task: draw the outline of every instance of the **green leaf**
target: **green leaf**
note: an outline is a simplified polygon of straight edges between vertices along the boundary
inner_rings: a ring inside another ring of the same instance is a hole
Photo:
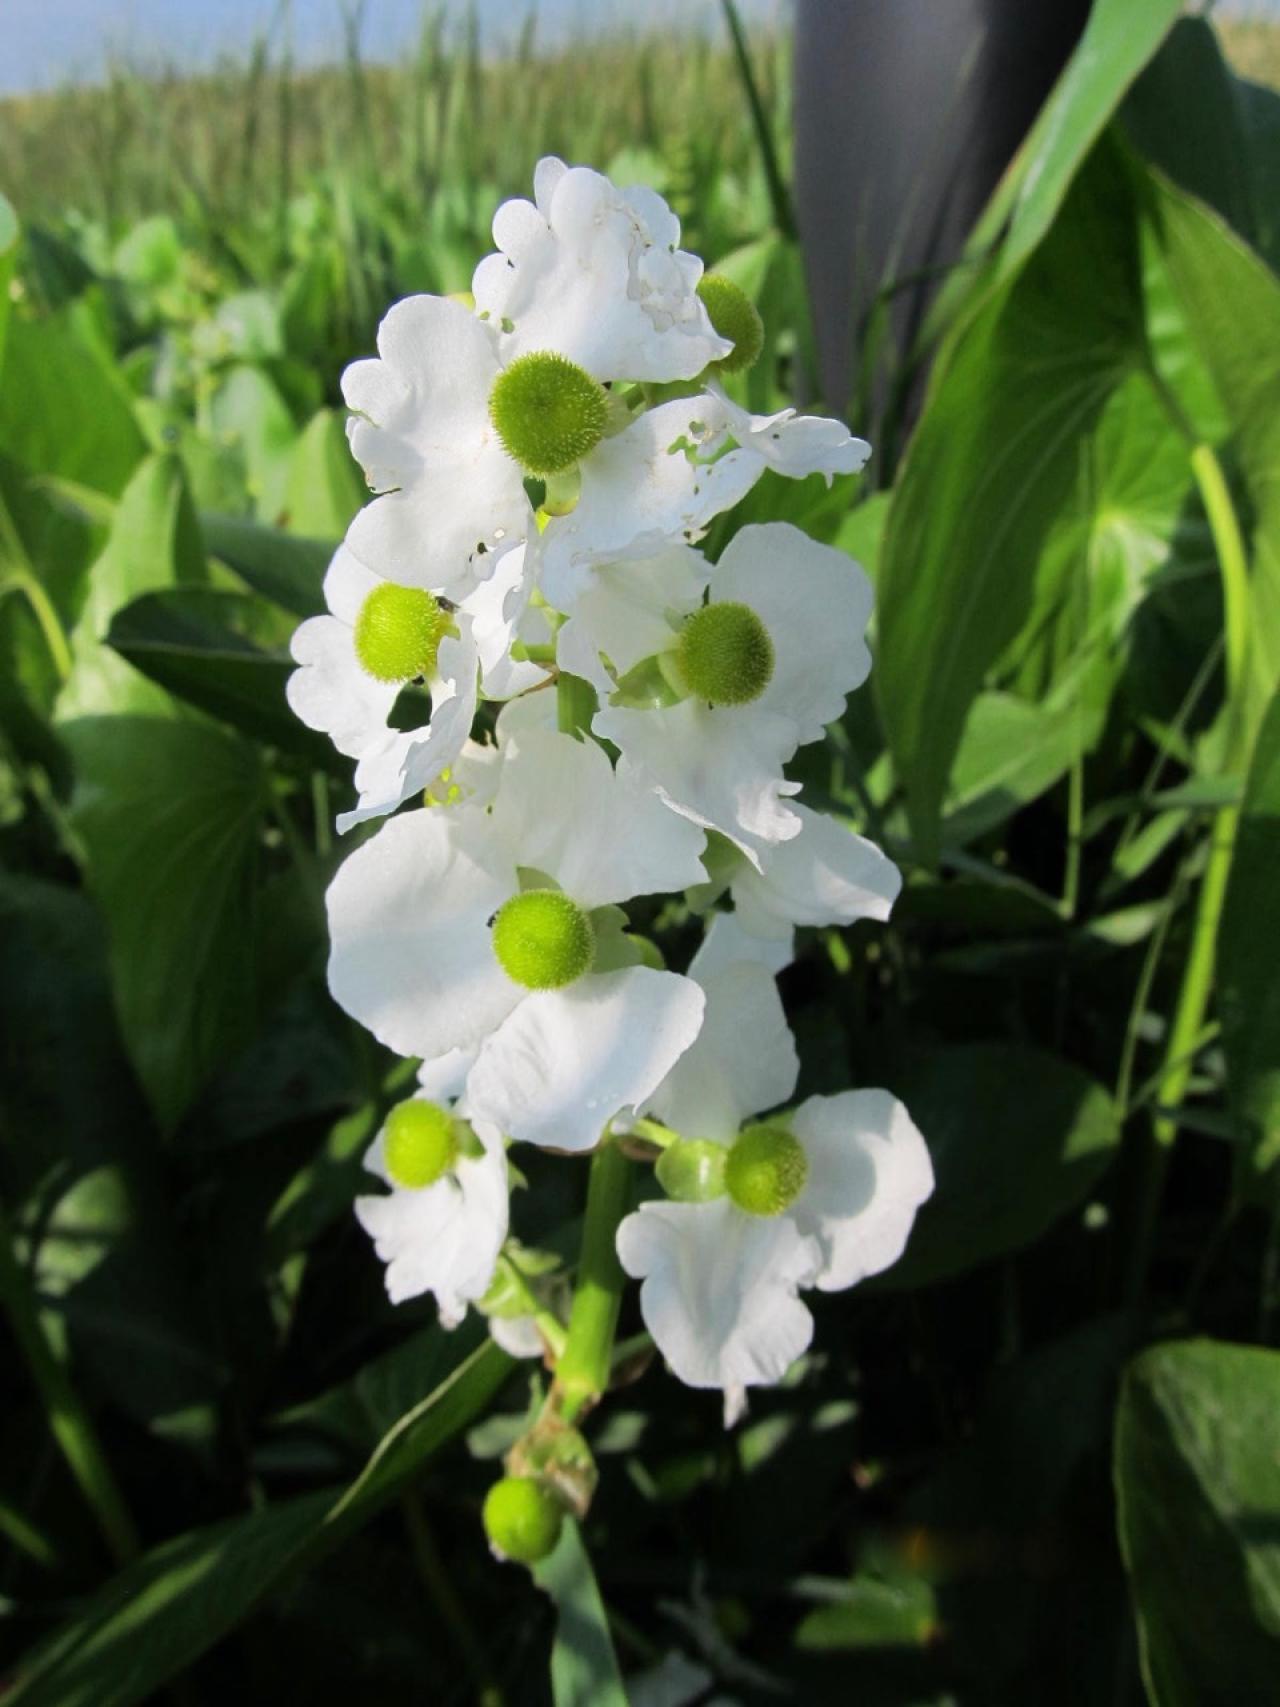
[[[551,1657],[551,1688],[554,1707],[628,1707],[609,1628],[607,1615],[578,1525],[572,1518],[566,1518],[559,1543],[549,1557],[533,1567],[534,1580],[555,1601],[557,1626]]]
[[[12,206],[4,196],[0,193],[0,372],[3,368],[5,338],[10,310],[10,284],[14,274],[18,250],[19,224]]]
[[[1128,186],[1113,150],[1105,147],[1082,173],[1049,236],[1020,275],[997,292],[945,345],[892,503],[878,580],[880,642],[876,676],[890,746],[906,790],[912,826],[926,858],[936,851],[940,802],[968,712],[988,670],[1020,631],[1035,605],[1058,591],[1045,585],[1045,573],[1060,578],[1070,565],[1044,553],[1051,530],[1074,498],[1079,469],[1108,400],[1136,364],[1142,349],[1142,308],[1135,218]]]
[[[324,575],[337,546],[326,541],[296,537],[250,521],[206,512],[201,517],[201,527],[209,552],[237,574],[251,588],[302,619],[326,610],[322,588]]]
[[[171,1131],[212,1070],[245,1038],[252,1022],[258,923],[253,882],[266,782],[255,751],[235,736],[194,721],[121,716],[77,718],[62,728],[77,770],[70,820],[85,845],[88,880],[107,921],[117,1010],[127,1048],[161,1127]]]
[[[1010,278],[1050,230],[1068,196],[1076,174],[1111,119],[1130,85],[1167,35],[1181,9],[1181,0],[1095,0],[1083,35],[1065,71],[1022,145],[1010,179],[1011,204],[1003,197],[998,204],[1008,208],[1009,230],[999,255],[999,275]]]
[[[104,643],[113,616],[141,594],[157,589],[204,582],[207,571],[203,546],[180,463],[170,455],[148,457],[131,480],[118,505],[105,548],[90,569],[87,599],[71,639],[73,667],[59,697],[55,713],[60,720],[112,712],[131,712],[165,716],[171,709],[170,698],[147,682]]]
[[[921,1648],[937,1637],[939,1626],[933,1590],[925,1579],[903,1573],[900,1580],[884,1580],[864,1572],[853,1579],[838,1602],[815,1609],[806,1616],[796,1631],[795,1645],[803,1650],[842,1650],[892,1647]]]
[[[290,466],[297,435],[292,415],[278,388],[261,369],[247,365],[238,365],[230,369],[210,401],[210,413],[215,432],[226,442],[240,446],[244,456],[249,484],[259,518],[267,522],[278,522],[286,508]]]
[[[1205,17],[1180,18],[1162,49],[1132,89],[1123,109],[1124,128],[1146,158],[1187,192],[1216,210],[1233,230],[1273,265],[1280,263],[1280,216],[1276,204],[1277,175],[1280,171],[1280,93],[1248,83],[1231,73],[1216,31]]]
[[[34,472],[59,475],[113,496],[120,494],[144,453],[145,443],[123,383],[95,341],[83,335],[67,311],[37,320],[11,314],[5,344],[4,383],[0,390],[0,449]]]
[[[1252,724],[1260,718],[1280,682],[1280,440],[1280,281],[1217,216],[1153,172],[1147,180],[1147,212],[1164,256],[1191,336],[1210,372],[1229,421],[1235,450],[1253,508],[1251,612],[1247,716]]]
[[[1280,943],[1280,719],[1280,697],[1274,697],[1260,730],[1247,784],[1218,938],[1219,1005],[1232,1108],[1251,1131],[1250,1154],[1258,1172],[1271,1167],[1280,1156],[1280,980],[1276,974],[1275,944]]]
[[[975,699],[952,770],[942,834],[948,844],[961,844],[975,839],[1045,792],[1098,737],[1105,707],[1088,708],[1054,703],[1036,705],[1007,694],[987,693]]]
[[[1274,1700],[1280,1669],[1280,1460],[1275,1449],[1276,1416],[1280,1414],[1280,1352],[1194,1339],[1153,1348],[1131,1364],[1122,1387],[1116,1425],[1114,1463],[1120,1537],[1138,1624],[1142,1673],[1154,1707],[1231,1707]]]
[[[350,771],[328,742],[303,726],[289,710],[284,687],[296,666],[289,657],[259,649],[252,637],[261,624],[261,607],[252,596],[210,588],[181,588],[146,594],[116,614],[106,635],[107,643],[133,666],[170,693],[260,741],[297,755],[313,766],[330,769],[345,780]]]
[[[935,1192],[920,1211],[902,1260],[878,1284],[896,1288],[917,1286],[954,1275],[1031,1243],[1089,1193],[1114,1158],[1119,1136],[1115,1111],[1107,1092],[1083,1071],[1058,1057],[1014,1044],[992,1043],[945,1048],[919,1058],[897,1087],[929,1145],[937,1181]]]
[[[345,430],[345,417],[333,410],[323,409],[316,413],[303,431],[290,459],[285,504],[290,530],[315,538],[342,538],[359,507],[369,498],[368,490],[351,453]]]
[[[511,1362],[490,1342],[459,1361],[441,1385],[398,1424],[372,1456],[362,1475],[336,1499],[331,1488],[177,1537],[118,1575],[72,1620],[20,1664],[6,1707],[128,1707],[147,1698],[240,1624],[267,1597],[338,1546],[373,1517],[431,1457],[483,1409],[509,1371]]]

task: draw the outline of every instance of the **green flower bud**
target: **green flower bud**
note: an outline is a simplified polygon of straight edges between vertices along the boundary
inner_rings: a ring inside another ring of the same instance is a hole
[[[551,990],[565,987],[590,970],[595,954],[595,936],[588,914],[566,895],[553,889],[531,889],[509,899],[500,909],[493,924],[493,947],[499,963],[513,981],[530,990]]]
[[[577,364],[554,352],[538,351],[520,357],[499,376],[490,395],[489,410],[491,420],[508,454],[531,474],[549,476],[573,467],[597,445],[604,433],[608,414],[608,397],[602,386]]]
[[[725,1195],[725,1171],[728,1152],[723,1145],[707,1140],[679,1139],[662,1152],[655,1166],[655,1176],[669,1198],[682,1202],[706,1202]]]
[[[433,1184],[454,1166],[459,1156],[459,1139],[454,1116],[437,1105],[420,1100],[410,1100],[397,1105],[389,1113],[384,1128],[383,1138],[386,1169],[395,1184],[410,1189],[420,1189]]]
[[[778,1126],[759,1125],[745,1128],[729,1151],[725,1165],[725,1183],[730,1197],[739,1208],[752,1215],[771,1217],[780,1214],[794,1202],[804,1187],[808,1174],[807,1157],[799,1141],[786,1129]]]
[[[716,334],[733,341],[733,351],[714,365],[727,374],[747,370],[759,359],[764,343],[764,324],[756,308],[739,286],[720,274],[705,274],[699,283],[697,293],[704,305]]]
[[[560,1537],[564,1513],[560,1503],[537,1480],[507,1476],[493,1485],[486,1496],[483,1509],[483,1520],[486,1533],[494,1549],[508,1559],[532,1565],[547,1557],[554,1549]]]
[[[749,703],[761,695],[773,675],[775,648],[760,617],[746,605],[734,602],[713,602],[694,612],[683,625],[677,651],[677,664],[692,694],[713,704],[733,706]]]
[[[439,645],[448,625],[447,614],[429,591],[384,582],[366,597],[355,623],[355,651],[361,667],[373,678],[386,683],[405,682],[430,675],[435,666]]]

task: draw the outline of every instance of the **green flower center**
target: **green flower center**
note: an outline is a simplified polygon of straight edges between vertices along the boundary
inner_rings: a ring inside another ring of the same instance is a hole
[[[715,365],[723,372],[734,373],[750,368],[759,359],[764,343],[764,324],[756,308],[741,288],[722,275],[706,273],[698,284],[697,293],[705,307],[714,329],[721,337],[732,340],[735,349]]]
[[[447,624],[447,614],[429,591],[384,582],[366,597],[355,623],[355,650],[360,665],[371,677],[386,683],[405,682],[430,675],[435,666],[439,645]]]
[[[681,632],[677,653],[679,667],[692,694],[711,703],[732,706],[751,702],[761,695],[774,673],[774,648],[768,632],[758,615],[745,604],[733,602],[710,603],[690,615]]]
[[[506,450],[522,467],[534,475],[551,476],[576,466],[599,442],[607,425],[608,399],[603,387],[582,368],[555,352],[533,352],[517,359],[499,376],[490,395],[489,416]]]
[[[550,1554],[559,1539],[563,1522],[563,1509],[553,1495],[536,1480],[520,1477],[505,1477],[490,1488],[483,1506],[483,1520],[486,1533],[493,1547],[506,1558],[529,1564],[535,1563]]]
[[[730,1197],[739,1208],[752,1215],[770,1217],[780,1214],[794,1202],[804,1187],[808,1174],[808,1162],[803,1148],[793,1135],[782,1127],[759,1125],[745,1128],[729,1151],[725,1166],[725,1183]]]
[[[500,908],[493,925],[493,949],[500,964],[513,981],[530,990],[554,990],[570,984],[589,970],[595,955],[595,934],[588,914],[560,890],[533,889],[512,897]]]
[[[442,1107],[422,1100],[410,1100],[395,1106],[388,1115],[384,1129],[384,1155],[387,1172],[396,1185],[409,1189],[420,1189],[433,1184],[455,1165],[459,1152],[459,1142],[454,1117]]]

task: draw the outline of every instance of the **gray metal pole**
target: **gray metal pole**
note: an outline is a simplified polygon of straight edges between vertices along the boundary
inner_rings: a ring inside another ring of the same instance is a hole
[[[1090,0],[796,0],[795,105],[795,202],[814,315],[822,393],[829,406],[843,412],[857,387],[857,362],[869,359],[875,375],[866,391],[872,429],[885,397],[884,377],[912,341],[935,287],[926,277],[895,292],[885,331],[891,343],[876,350],[870,310],[883,285],[940,270],[956,259],[970,229],[1068,57],[1088,15]]]

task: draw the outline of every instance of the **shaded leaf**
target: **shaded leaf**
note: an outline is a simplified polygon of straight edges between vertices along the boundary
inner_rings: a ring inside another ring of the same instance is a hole
[[[300,618],[325,612],[322,588],[323,578],[336,547],[331,543],[288,535],[254,522],[206,512],[201,518],[202,530],[209,552],[235,571],[248,586]]]
[[[1275,1420],[1280,1411],[1280,1352],[1195,1339],[1154,1348],[1141,1356],[1126,1373],[1117,1416],[1114,1465],[1120,1538],[1137,1617],[1144,1682],[1155,1707],[1231,1707],[1273,1699],[1280,1670],[1280,1460],[1275,1449]]]
[[[903,1259],[876,1284],[895,1288],[911,1287],[955,1275],[1032,1242],[1085,1197],[1114,1158],[1119,1135],[1115,1109],[1106,1091],[1077,1066],[1041,1051],[1012,1044],[992,1043],[947,1048],[919,1058],[896,1087],[928,1142],[938,1184],[918,1215]]]
[[[213,1068],[244,1038],[253,1020],[256,912],[253,883],[265,783],[256,753],[240,739],[203,723],[131,717],[76,718],[62,729],[77,768],[71,818],[86,847],[88,879],[107,922],[117,1009],[127,1048],[161,1126],[171,1131]]]
[[[627,1696],[622,1683],[605,1610],[579,1527],[572,1518],[566,1518],[560,1540],[551,1555],[533,1568],[534,1579],[556,1603],[557,1625],[551,1657],[551,1687],[554,1707],[627,1707]]]

